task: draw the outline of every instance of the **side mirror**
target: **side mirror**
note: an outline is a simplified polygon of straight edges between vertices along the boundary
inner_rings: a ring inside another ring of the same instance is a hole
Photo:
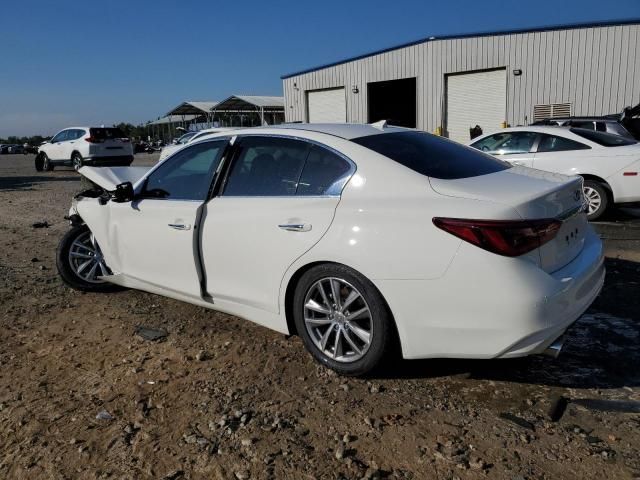
[[[134,197],[134,193],[133,186],[131,182],[125,182],[117,185],[112,197],[112,201],[119,203],[123,203],[132,201]]]

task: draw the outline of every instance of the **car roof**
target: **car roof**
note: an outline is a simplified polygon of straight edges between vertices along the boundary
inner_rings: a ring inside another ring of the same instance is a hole
[[[269,134],[280,133],[294,136],[298,132],[308,132],[319,133],[350,140],[361,137],[386,133],[409,131],[414,130],[402,127],[390,126],[382,123],[374,124],[340,123],[297,123],[293,124],[283,124],[271,126],[255,127],[248,127],[212,132],[211,135],[217,135],[224,134],[228,135],[243,134],[255,134],[264,130],[269,132]]]
[[[491,132],[487,134],[483,134],[483,136],[491,135],[504,132],[527,131],[550,134],[555,135],[562,135],[573,138],[574,134],[566,127],[554,125],[532,125],[528,126],[511,127],[502,129]]]
[[[387,125],[385,121],[374,124],[342,123],[301,123],[283,124],[276,127],[285,130],[301,130],[327,134],[349,140],[361,137],[386,133],[410,130],[405,128],[401,127]]]

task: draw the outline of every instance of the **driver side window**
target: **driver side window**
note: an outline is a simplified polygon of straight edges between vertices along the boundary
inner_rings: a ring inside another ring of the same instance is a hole
[[[227,142],[226,140],[218,140],[209,142],[199,143],[184,149],[174,155],[150,174],[145,183],[142,193],[142,197],[147,198],[180,200],[189,200],[204,201],[208,193],[213,175],[216,170]]]

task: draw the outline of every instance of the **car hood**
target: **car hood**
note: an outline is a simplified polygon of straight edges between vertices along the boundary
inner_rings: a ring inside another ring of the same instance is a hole
[[[94,167],[86,166],[81,168],[78,172],[92,182],[106,190],[111,191],[115,190],[117,185],[126,182],[130,182],[134,184],[139,180],[152,168],[151,166],[143,167]]]

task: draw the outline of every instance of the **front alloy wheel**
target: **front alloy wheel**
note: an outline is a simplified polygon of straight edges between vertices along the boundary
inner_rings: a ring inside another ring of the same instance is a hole
[[[323,264],[314,267],[302,275],[297,284],[293,300],[293,314],[297,332],[301,336],[306,348],[318,362],[344,375],[362,375],[376,368],[391,348],[395,335],[392,316],[381,294],[371,282],[359,273],[345,266],[336,264]]]
[[[72,227],[61,240],[57,250],[56,262],[59,274],[65,283],[72,288],[83,291],[105,292],[119,290],[118,286],[109,283],[99,277],[111,275],[111,271],[106,264],[101,250],[93,234],[86,225]]]

